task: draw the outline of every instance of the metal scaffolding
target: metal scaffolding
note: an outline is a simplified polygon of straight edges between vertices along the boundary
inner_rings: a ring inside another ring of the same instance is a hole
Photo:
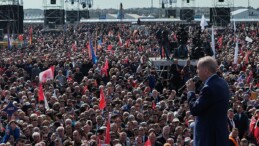
[[[209,21],[213,23],[213,25],[218,26],[222,26],[228,24],[230,22],[231,14],[231,9],[235,8],[234,7],[234,0],[221,0],[223,1],[216,0],[211,1],[213,2],[213,7],[211,9],[210,13],[213,13],[209,15],[211,16],[210,19],[213,19]]]
[[[68,23],[72,23],[76,22],[79,23],[81,18],[86,16],[84,14],[88,15],[88,17],[86,19],[90,18],[89,17],[89,9],[93,6],[93,0],[66,0],[65,3],[66,18],[66,22]]]
[[[23,8],[23,1],[21,0],[1,0],[0,3],[0,28],[2,32],[7,33],[14,34],[23,33],[23,21],[24,17]]]
[[[44,30],[51,29],[63,29],[64,21],[65,18],[64,17],[65,13],[64,8],[64,0],[43,0],[44,18]]]

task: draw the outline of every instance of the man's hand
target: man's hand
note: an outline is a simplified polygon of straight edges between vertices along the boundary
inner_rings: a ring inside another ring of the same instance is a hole
[[[194,84],[193,79],[189,79],[186,83],[187,91],[194,91],[195,93],[195,87],[196,89],[195,84],[195,82]]]

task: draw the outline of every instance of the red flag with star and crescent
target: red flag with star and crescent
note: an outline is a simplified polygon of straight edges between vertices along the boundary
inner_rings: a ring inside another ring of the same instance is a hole
[[[54,66],[51,66],[50,68],[44,71],[39,74],[39,79],[40,83],[44,83],[48,80],[53,80],[54,78]]]

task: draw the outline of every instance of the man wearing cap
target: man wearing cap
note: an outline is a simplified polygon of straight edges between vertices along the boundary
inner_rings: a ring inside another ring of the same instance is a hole
[[[190,109],[191,114],[196,117],[195,121],[194,134],[194,146],[229,146],[228,134],[227,121],[227,111],[229,107],[229,101],[230,97],[228,85],[226,81],[221,78],[216,74],[218,65],[216,61],[213,57],[207,56],[206,57],[200,58],[197,65],[197,72],[200,80],[204,82],[204,85],[197,98],[195,91],[195,84],[192,80],[188,80],[186,84],[188,93],[188,102]]]

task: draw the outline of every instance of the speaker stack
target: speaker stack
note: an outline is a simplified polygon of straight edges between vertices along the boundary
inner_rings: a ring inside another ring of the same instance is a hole
[[[195,19],[194,18],[195,13],[193,9],[181,9],[180,12],[180,20],[185,20],[189,22]]]
[[[67,9],[66,14],[66,21],[71,23],[75,23],[73,22],[78,21],[78,18],[80,21],[80,15],[79,11],[71,10],[68,11]]]
[[[166,9],[165,17],[170,18],[176,18],[176,10],[168,9],[167,11]]]
[[[89,19],[90,18],[89,11],[90,10],[81,10],[80,13],[80,18]]]
[[[211,23],[217,26],[227,26],[230,22],[230,8],[222,7],[221,8],[219,7],[217,8],[210,8],[210,23]]]
[[[64,25],[65,23],[65,10],[63,9],[46,9],[48,10],[44,10],[44,25],[47,26],[51,27],[51,28],[56,25]]]
[[[0,29],[3,29],[3,33],[14,33],[16,34],[23,33],[23,25],[24,15],[23,6],[17,5],[0,5]]]

